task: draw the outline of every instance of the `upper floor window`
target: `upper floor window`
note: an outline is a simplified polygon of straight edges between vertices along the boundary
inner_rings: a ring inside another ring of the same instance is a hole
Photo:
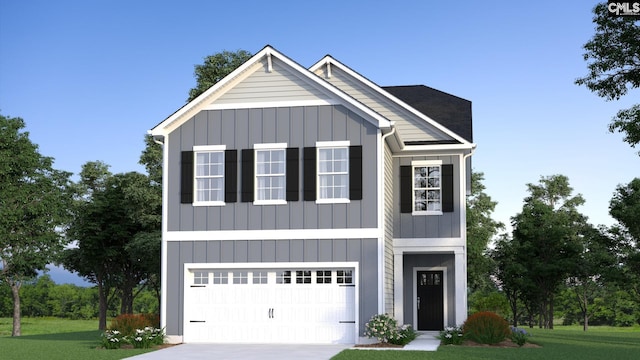
[[[414,196],[413,203],[413,212],[417,213],[421,212],[440,213],[442,212],[441,201],[441,190],[440,165],[419,165],[413,167],[413,173],[414,181],[413,192]]]
[[[318,175],[318,193],[317,202],[349,202],[349,142],[319,142],[317,145],[318,155],[317,159]]]
[[[442,160],[413,160],[410,166],[400,166],[400,179],[400,197],[401,213],[411,213],[414,215],[441,215],[447,212],[453,212],[454,205],[453,164],[442,164]]]
[[[259,204],[274,204],[285,203],[286,177],[286,144],[261,144],[255,146],[255,174],[256,178],[255,189],[255,202]]]
[[[217,145],[215,146],[194,146],[193,150],[194,154],[195,170],[194,188],[195,198],[194,204],[199,205],[223,205],[225,200],[225,145]]]

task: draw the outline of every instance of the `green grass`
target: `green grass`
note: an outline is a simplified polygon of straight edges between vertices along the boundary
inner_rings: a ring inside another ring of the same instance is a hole
[[[455,359],[478,360],[505,360],[509,359],[528,360],[558,359],[567,360],[594,360],[609,359],[613,360],[640,359],[640,327],[628,328],[594,327],[585,333],[579,327],[559,327],[553,330],[532,329],[533,336],[529,339],[543,347],[539,348],[495,348],[452,346],[442,346],[435,352],[362,350],[346,350],[335,356],[332,360],[354,360],[365,359],[370,360],[397,359],[401,360],[424,359],[444,360]]]
[[[98,326],[98,320],[71,320],[52,318],[26,318],[22,320],[22,337],[11,337],[12,318],[0,318],[0,359],[7,360],[27,360],[32,359],[37,360],[41,359],[56,360],[110,360],[121,359],[151,351],[147,349],[131,349],[107,350],[100,348],[100,331],[96,330]]]

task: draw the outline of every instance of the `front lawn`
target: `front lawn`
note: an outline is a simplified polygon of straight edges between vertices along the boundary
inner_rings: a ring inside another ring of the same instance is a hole
[[[72,320],[52,318],[24,318],[22,322],[22,330],[23,336],[17,337],[11,337],[12,318],[0,318],[0,360],[37,360],[41,359],[56,360],[116,360],[152,351],[154,349],[130,349],[108,350],[100,348],[100,331],[96,330],[98,326],[98,320]]]
[[[401,360],[424,359],[457,359],[480,360],[495,359],[542,360],[552,359],[575,360],[594,360],[609,359],[613,360],[640,359],[640,327],[628,328],[594,327],[586,332],[577,327],[558,327],[554,330],[530,329],[533,335],[530,340],[542,346],[541,348],[496,348],[451,346],[440,346],[437,352],[362,350],[346,350],[335,356],[332,360],[370,360],[397,359]]]

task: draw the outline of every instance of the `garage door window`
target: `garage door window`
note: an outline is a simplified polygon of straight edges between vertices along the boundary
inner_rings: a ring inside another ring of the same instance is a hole
[[[207,272],[198,272],[198,271],[194,273],[194,281],[193,283],[197,285],[204,285],[209,283],[209,281],[208,277],[209,273]]]
[[[213,280],[213,284],[228,284],[228,273],[225,271],[214,271],[212,274]]]
[[[311,271],[296,271],[296,283],[299,284],[310,284],[311,282]]]
[[[337,283],[340,284],[352,284],[353,282],[352,270],[337,270]]]
[[[276,280],[277,284],[291,284],[291,271],[280,271],[277,273],[277,277]]]
[[[318,284],[330,284],[331,282],[331,271],[325,270],[320,270],[316,272],[316,280]]]
[[[248,272],[246,271],[234,271],[233,274],[233,284],[247,284],[248,282]]]
[[[266,271],[254,271],[253,274],[253,284],[267,284],[268,282],[268,275]]]

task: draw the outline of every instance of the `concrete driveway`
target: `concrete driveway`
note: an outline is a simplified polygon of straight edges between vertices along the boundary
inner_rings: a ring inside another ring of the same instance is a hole
[[[279,360],[294,359],[317,360],[328,360],[343,350],[352,347],[352,345],[301,345],[257,344],[181,344],[152,352],[127,358],[133,360],[174,360],[235,359],[248,360],[252,359],[261,360]]]

